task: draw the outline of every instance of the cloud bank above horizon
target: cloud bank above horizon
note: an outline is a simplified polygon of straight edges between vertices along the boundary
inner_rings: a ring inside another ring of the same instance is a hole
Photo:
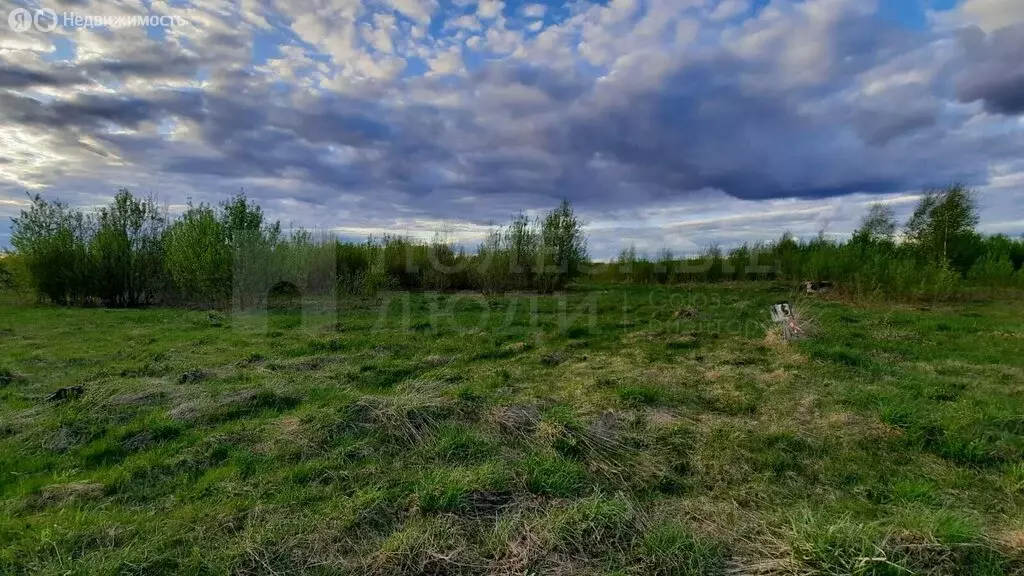
[[[488,0],[259,0],[0,2],[0,246],[7,244],[10,222],[30,190],[80,206],[103,205],[121,185],[181,208],[187,200],[216,202],[241,189],[286,224],[332,230],[348,238],[388,232],[426,237],[441,229],[469,243],[515,212],[543,210],[568,197],[588,222],[594,256],[605,258],[631,243],[643,250],[693,251],[708,243],[732,244],[777,236],[783,231],[849,233],[870,201],[888,201],[905,214],[921,189],[957,181],[979,188],[985,232],[1024,233],[1024,3],[1017,0],[586,0],[535,2]],[[5,21],[14,8],[51,9],[59,15],[55,30],[15,32]],[[101,17],[122,25],[139,16],[163,16],[157,26],[76,27],[73,17]]]

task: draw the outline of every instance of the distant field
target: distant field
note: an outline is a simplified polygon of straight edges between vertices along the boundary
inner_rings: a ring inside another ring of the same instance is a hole
[[[677,288],[596,287],[555,296],[385,295],[304,314],[278,307],[265,318],[169,309],[113,310],[0,304],[0,574],[337,574],[367,574],[1024,574],[1024,310],[1020,299],[933,305],[853,305],[797,296],[766,284]],[[793,301],[818,325],[813,337],[789,345],[765,334],[770,303]],[[83,397],[44,401],[57,388],[84,385]]]

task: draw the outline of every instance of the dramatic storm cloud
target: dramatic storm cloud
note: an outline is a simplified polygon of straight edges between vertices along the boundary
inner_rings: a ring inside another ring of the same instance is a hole
[[[1019,0],[876,0],[586,0],[541,2],[513,0],[271,0],[0,2],[0,246],[7,244],[8,216],[16,214],[29,190],[84,206],[103,204],[120,185],[155,195],[175,209],[193,201],[217,201],[242,188],[284,223],[333,230],[349,238],[392,231],[427,237],[440,229],[469,242],[514,212],[543,210],[568,197],[588,219],[594,255],[604,258],[630,242],[647,251],[666,245],[681,250],[767,238],[782,232],[848,234],[871,201],[888,201],[905,214],[922,188],[960,181],[979,188],[986,232],[1024,233],[1024,3]],[[57,25],[18,31],[6,23],[15,8],[56,11]]]

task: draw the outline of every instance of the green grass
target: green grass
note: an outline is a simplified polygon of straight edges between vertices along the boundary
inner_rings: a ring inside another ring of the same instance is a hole
[[[342,301],[338,309],[276,310],[268,317],[165,309],[67,309],[6,300],[0,303],[0,574],[221,574],[225,573],[412,574],[1005,574],[1024,573],[1024,326],[1020,300],[972,301],[924,307],[805,299],[766,284],[650,288],[597,285],[553,296],[398,294]],[[766,337],[767,305],[788,297],[815,320],[814,336],[789,345]],[[83,397],[45,402],[57,388],[84,385]],[[697,316],[674,314],[683,306],[700,308]]]

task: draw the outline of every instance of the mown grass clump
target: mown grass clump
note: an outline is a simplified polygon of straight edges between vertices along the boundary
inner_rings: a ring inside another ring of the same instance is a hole
[[[633,406],[654,405],[658,404],[661,400],[663,396],[663,392],[657,388],[646,386],[624,386],[616,389],[616,394],[626,403]]]
[[[569,553],[584,554],[597,548],[611,548],[628,545],[638,530],[639,515],[633,502],[620,495],[608,497],[598,494],[572,501],[569,505],[553,507],[541,521],[546,533],[555,549]]]
[[[988,420],[977,420],[957,411],[943,419],[942,413],[934,409],[934,403],[948,401],[944,396],[929,398],[927,405],[915,400],[905,400],[887,403],[882,410],[881,419],[888,424],[901,430],[903,443],[916,449],[930,452],[956,463],[969,466],[992,467],[1019,461],[1024,457],[1024,439],[1019,418],[1014,416]]]
[[[571,497],[576,496],[584,492],[588,485],[588,475],[584,466],[577,462],[555,455],[550,456],[534,455],[525,460],[522,465],[528,490],[535,494],[556,497]]]
[[[794,518],[792,526],[793,552],[797,563],[825,574],[867,574],[890,575],[913,573],[932,574],[973,574],[994,575],[1007,573],[1015,561],[985,540],[972,524],[959,517],[947,513],[928,516],[923,525],[916,519],[910,519],[906,529],[897,531],[888,530],[878,524],[858,522],[847,516],[836,517],[807,514]]]
[[[725,550],[721,545],[712,539],[693,534],[693,530],[677,522],[666,522],[662,521],[643,530],[642,542],[638,547],[638,556],[644,573],[662,576],[687,575],[697,576],[719,574],[723,568],[725,557]]]
[[[512,501],[513,478],[499,461],[474,467],[449,467],[436,469],[422,476],[416,487],[419,509],[425,512],[489,513]]]
[[[295,408],[302,401],[298,396],[267,389],[259,389],[257,390],[243,390],[225,395],[219,398],[215,402],[204,414],[204,419],[210,422],[214,422],[230,420],[237,418],[250,417],[264,411],[273,412],[279,412]]]
[[[447,462],[464,464],[481,460],[498,453],[499,446],[490,438],[484,436],[467,426],[455,424],[446,424],[436,432],[432,452],[437,459]]]

